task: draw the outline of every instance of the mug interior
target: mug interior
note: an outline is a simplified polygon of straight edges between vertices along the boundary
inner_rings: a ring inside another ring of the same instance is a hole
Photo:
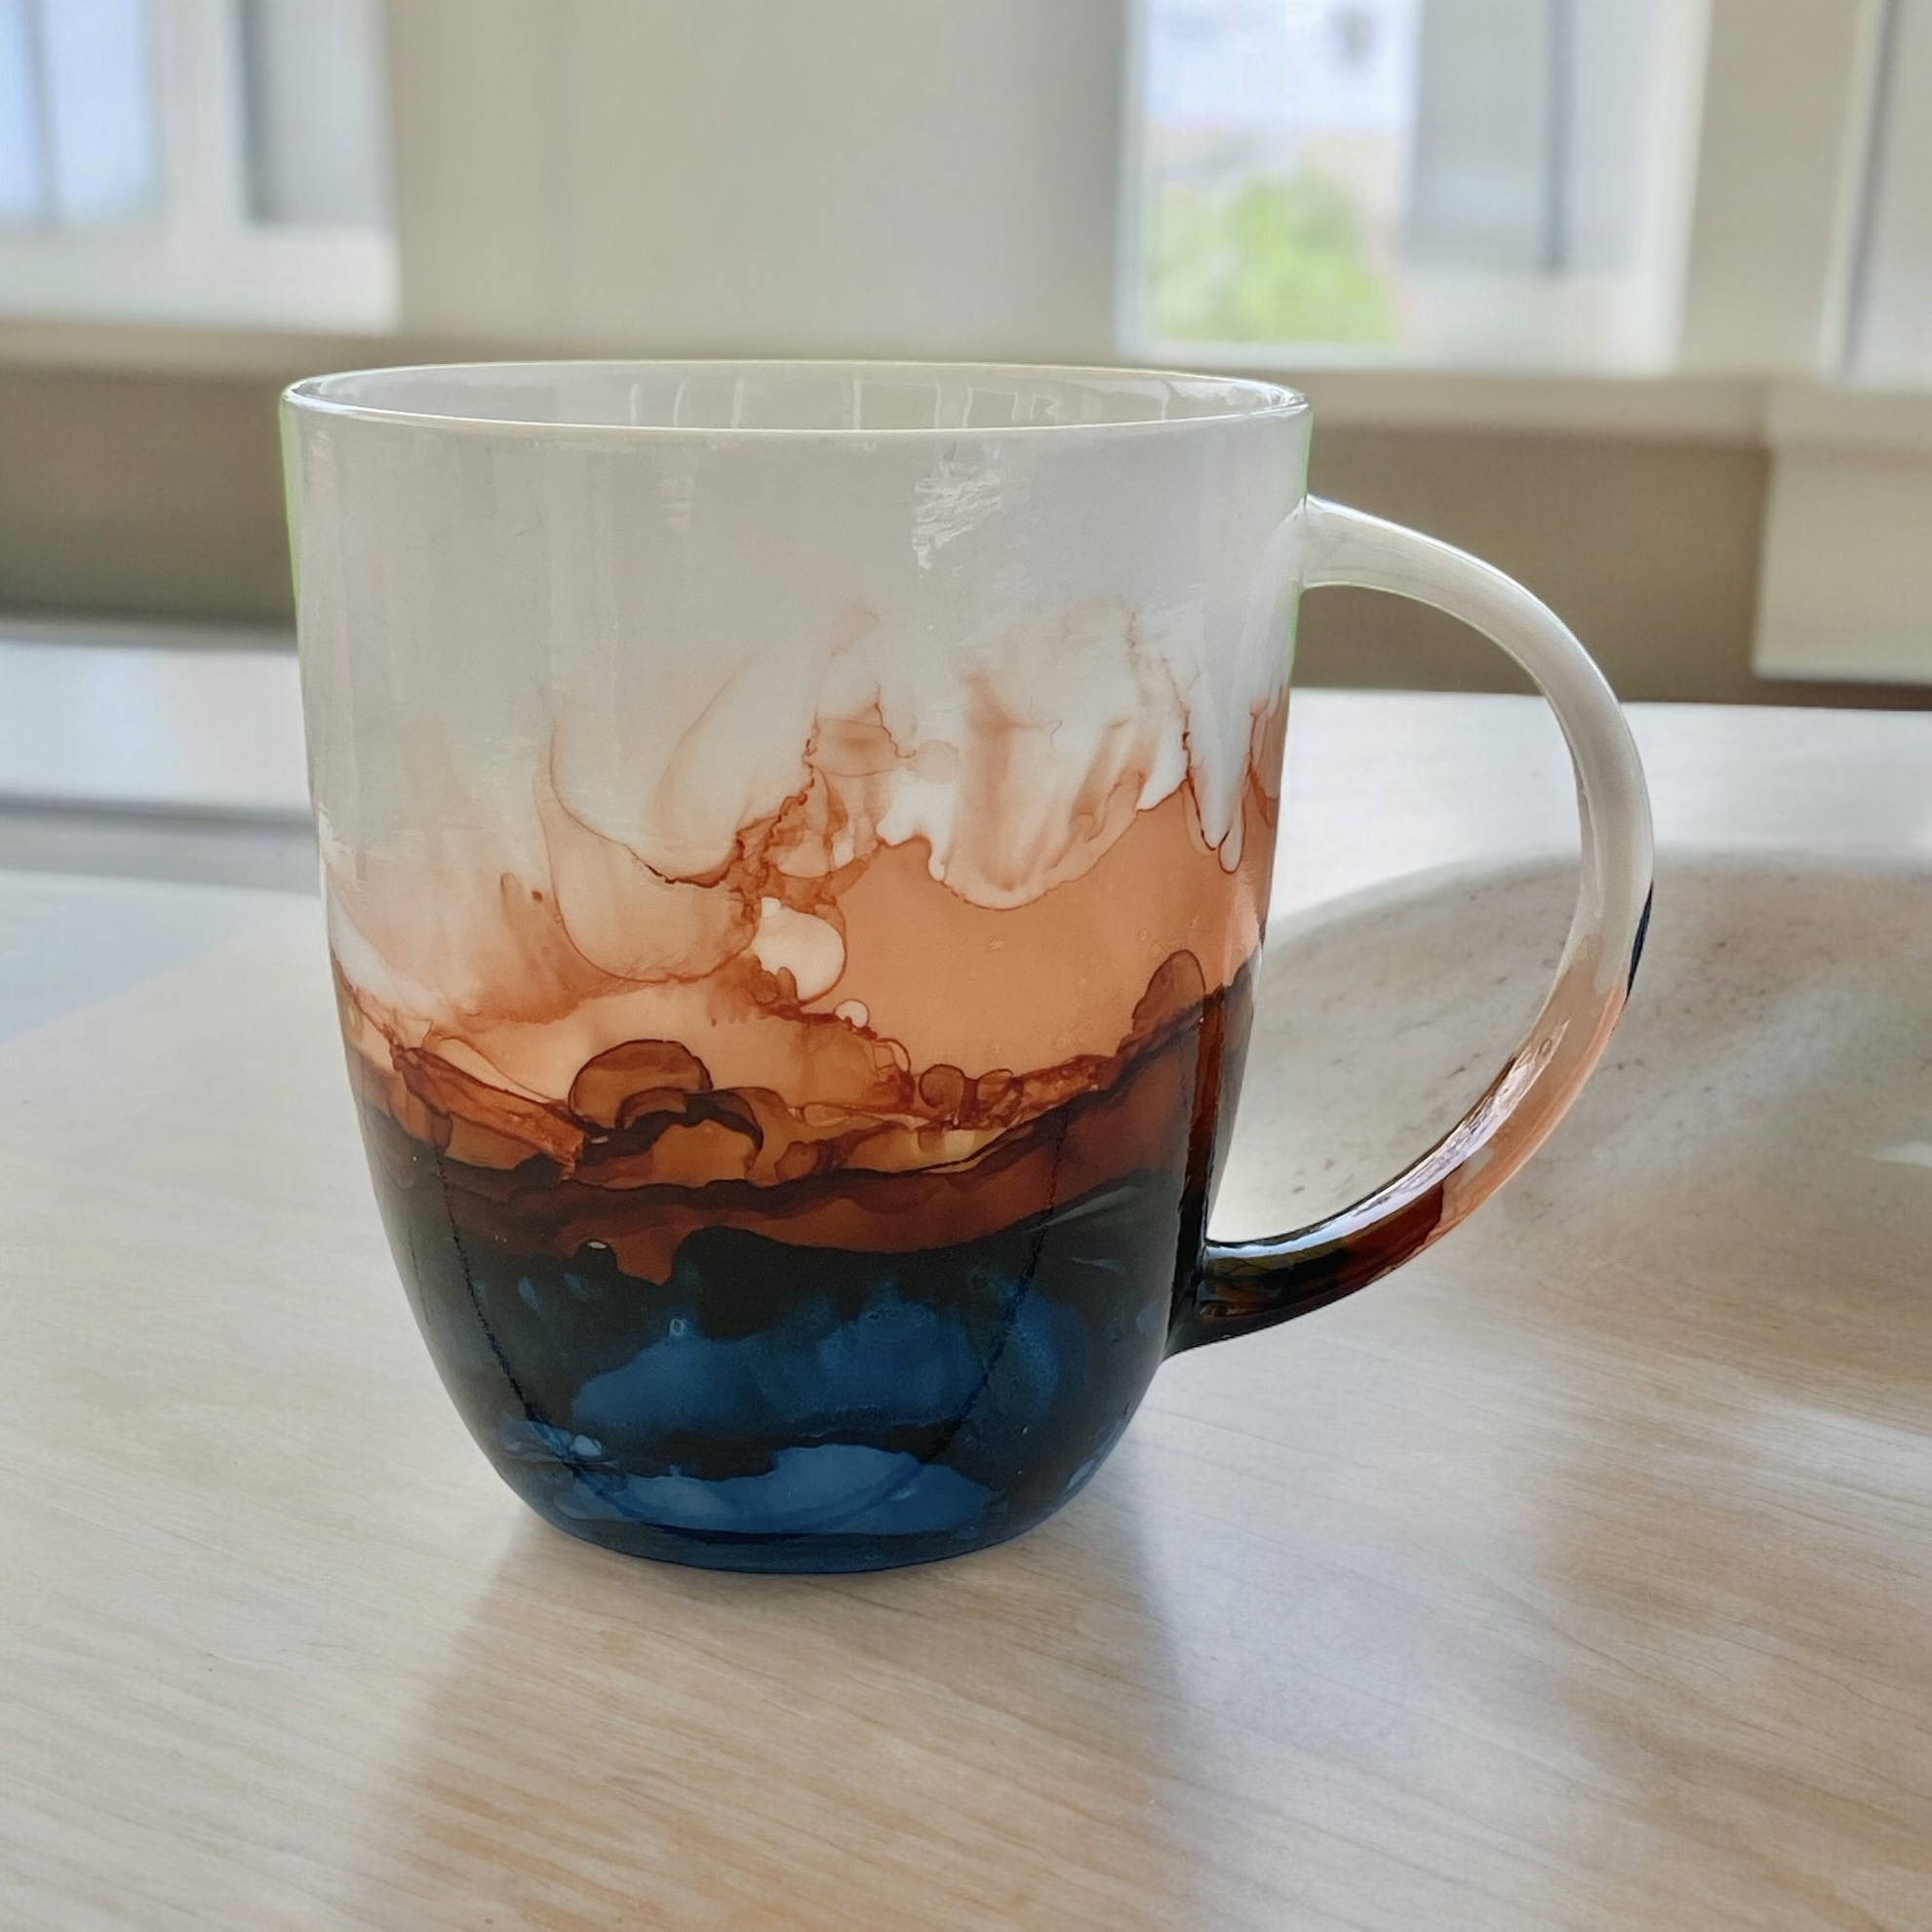
[[[1198,422],[1296,413],[1307,406],[1293,391],[1242,378],[1152,372],[980,365],[760,362],[611,362],[450,365],[355,372],[311,378],[289,392],[294,405],[355,414],[484,424],[521,424],[623,429],[879,434]]]

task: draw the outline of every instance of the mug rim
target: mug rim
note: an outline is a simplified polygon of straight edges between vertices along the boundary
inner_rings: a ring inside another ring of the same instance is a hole
[[[330,373],[299,379],[282,392],[284,409],[306,415],[461,432],[644,441],[815,441],[858,444],[919,440],[990,441],[1021,436],[1123,435],[1203,430],[1307,415],[1311,407],[1303,394],[1266,379],[1212,373],[1099,365],[926,361],[860,358],[589,358],[492,359],[390,366]],[[577,420],[491,414],[380,400],[381,391],[406,391],[409,382],[474,380],[479,399],[489,396],[491,377],[598,372],[726,376],[804,377],[930,381],[1021,377],[1097,396],[1132,387],[1162,405],[1163,413],[1136,417],[943,424],[803,424]],[[1223,400],[1229,406],[1168,415],[1165,404]]]

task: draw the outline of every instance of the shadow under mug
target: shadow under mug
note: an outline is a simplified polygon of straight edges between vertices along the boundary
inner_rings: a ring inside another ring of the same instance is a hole
[[[1642,772],[1615,699],[1573,635],[1526,591],[1485,565],[1411,532],[1305,496],[1308,407],[1269,384],[1151,373],[884,365],[609,363],[427,368],[323,376],[285,400],[307,730],[338,1003],[378,1201],[423,1335],[465,1422],[505,1480],[549,1521],[609,1548],[690,1563],[769,1571],[856,1569],[926,1560],[1010,1537],[1075,1494],[1120,1437],[1165,1355],[1281,1321],[1360,1288],[1460,1222],[1532,1153],[1579,1091],[1620,1014],[1647,918],[1651,843]],[[1206,1224],[1238,1092],[1273,860],[1294,618],[1303,588],[1364,585],[1432,603],[1490,636],[1532,675],[1559,717],[1575,765],[1583,831],[1580,900],[1553,991],[1523,1043],[1466,1117],[1386,1187],[1319,1222],[1267,1242],[1216,1242]]]

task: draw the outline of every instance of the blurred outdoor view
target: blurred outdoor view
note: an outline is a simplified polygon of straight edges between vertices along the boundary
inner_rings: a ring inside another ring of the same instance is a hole
[[[1509,315],[1508,351],[1536,358],[1538,336],[1552,354],[1601,363],[1644,357],[1655,335],[1646,318],[1672,310],[1688,171],[1673,144],[1688,127],[1697,10],[1679,0],[1148,0],[1142,12],[1139,328],[1151,343],[1316,345],[1364,355],[1483,355],[1466,321]]]
[[[1175,341],[1281,341],[1381,345],[1397,340],[1399,245],[1414,123],[1420,0],[1151,0],[1146,13],[1144,267],[1149,334]]]

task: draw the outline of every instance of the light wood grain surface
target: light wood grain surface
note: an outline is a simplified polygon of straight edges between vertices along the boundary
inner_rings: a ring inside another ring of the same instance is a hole
[[[1170,1362],[1117,1455],[1082,1499],[1033,1536],[950,1565],[860,1579],[751,1579],[660,1568],[583,1548],[529,1518],[483,1465],[438,1389],[382,1246],[349,1119],[314,909],[296,907],[128,992],[0,1044],[0,1915],[6,1927],[1932,1927],[1932,721],[1879,720],[1867,769],[1928,774],[1867,837],[1832,805],[1769,852],[1750,787],[1786,785],[1733,747],[1743,778],[1681,815],[1719,855],[1679,849],[1664,870],[1653,952],[1610,1063],[1538,1163],[1467,1228],[1386,1284],[1288,1328]],[[1341,849],[1272,949],[1240,1151],[1223,1208],[1229,1233],[1326,1204],[1445,1122],[1523,1018],[1561,933],[1564,882],[1532,862],[1305,909],[1343,884],[1385,878],[1389,813],[1349,790],[1400,701],[1331,709],[1304,816]],[[1476,712],[1450,709],[1404,767],[1461,809],[1499,739],[1448,747]],[[1672,719],[1659,798],[1691,798],[1723,734]],[[1838,761],[1810,781],[1813,800],[1865,795]]]

